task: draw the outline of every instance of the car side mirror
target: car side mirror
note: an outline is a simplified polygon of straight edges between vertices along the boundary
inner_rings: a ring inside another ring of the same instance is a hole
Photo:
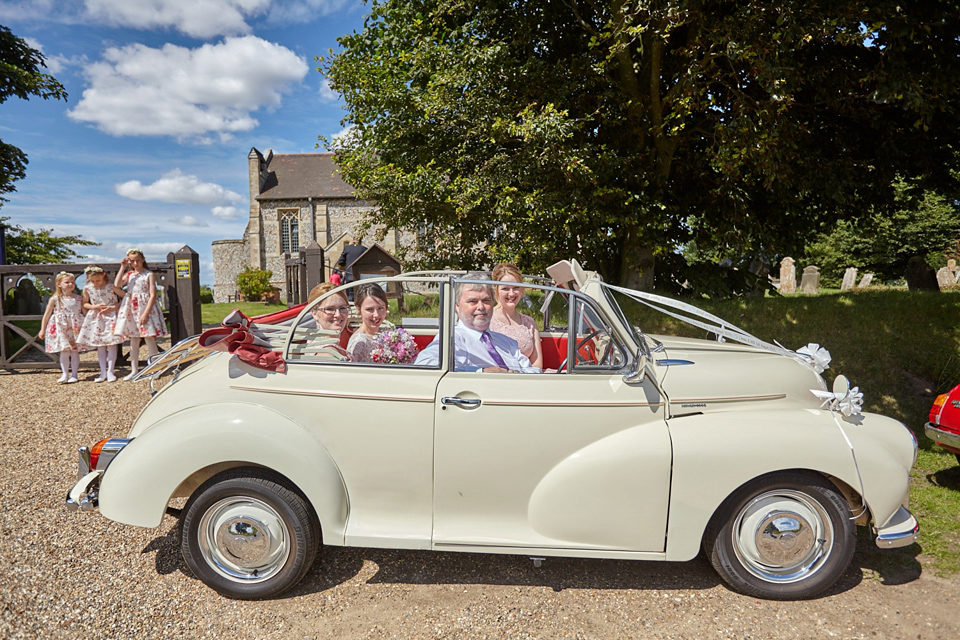
[[[638,351],[636,357],[634,367],[623,375],[623,382],[627,384],[637,384],[642,383],[645,377],[649,357],[642,347]]]
[[[835,379],[833,385],[833,391],[837,397],[841,397],[846,396],[849,391],[850,387],[848,379],[843,375],[838,375]]]

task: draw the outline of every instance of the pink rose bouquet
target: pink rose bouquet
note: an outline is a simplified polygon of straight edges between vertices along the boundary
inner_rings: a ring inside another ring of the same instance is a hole
[[[417,347],[413,338],[403,328],[394,328],[377,333],[376,343],[372,351],[373,362],[387,364],[409,364],[413,363],[418,353]]]

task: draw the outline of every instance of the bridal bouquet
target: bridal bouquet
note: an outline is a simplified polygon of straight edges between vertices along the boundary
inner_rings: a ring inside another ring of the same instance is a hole
[[[377,333],[376,343],[372,351],[373,362],[387,364],[412,364],[419,353],[414,340],[403,328],[394,328]]]

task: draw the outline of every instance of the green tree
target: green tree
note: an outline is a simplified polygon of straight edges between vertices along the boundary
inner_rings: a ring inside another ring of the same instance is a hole
[[[504,0],[374,0],[363,31],[340,38],[342,51],[323,60],[321,68],[346,101],[350,134],[335,145],[344,178],[380,206],[369,223],[412,229],[432,229],[437,240],[420,264],[474,267],[509,257],[534,270],[562,257],[575,256],[611,280],[635,285],[639,271],[650,273],[653,254],[674,256],[692,241],[704,250],[743,255],[798,253],[810,231],[835,218],[853,219],[893,205],[892,182],[899,171],[948,192],[958,185],[946,169],[955,161],[960,101],[960,17],[952,2],[879,2],[787,0],[776,3],[712,1],[543,0],[521,3]]]
[[[274,286],[269,283],[272,276],[272,271],[253,268],[248,266],[240,273],[236,277],[236,284],[238,289],[247,301],[255,301],[261,299],[262,296],[275,290]]]
[[[85,239],[80,236],[57,236],[52,229],[41,229],[37,231],[6,223],[10,217],[0,217],[0,225],[5,231],[5,237],[6,259],[8,264],[20,265],[29,264],[56,264],[68,262],[85,257],[76,253],[70,246],[99,246],[99,243]]]
[[[29,46],[23,39],[16,36],[7,27],[0,25],[0,104],[12,96],[26,100],[32,95],[45,99],[52,98],[66,100],[67,94],[64,88],[53,76],[41,72],[40,68],[45,68],[45,58],[43,54]],[[7,199],[1,195],[15,191],[14,182],[25,177],[28,162],[27,155],[19,148],[0,140],[0,208]]]
[[[819,265],[821,272],[821,281],[828,286],[839,286],[846,267],[856,267],[862,271],[875,273],[878,278],[888,282],[903,279],[908,260],[918,254],[935,266],[942,266],[946,259],[945,254],[960,236],[960,209],[955,202],[928,190],[915,196],[906,181],[898,181],[895,186],[897,206],[890,212],[873,211],[870,216],[855,223],[841,219],[830,232],[820,234],[807,246],[806,263]]]

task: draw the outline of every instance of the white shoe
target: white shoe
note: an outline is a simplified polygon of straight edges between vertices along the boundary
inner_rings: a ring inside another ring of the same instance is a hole
[[[129,381],[133,379],[137,374],[139,372],[131,372],[131,373],[124,377],[123,380],[125,381]]]
[[[74,383],[78,382],[78,378],[76,377],[71,377],[65,382],[70,383]]]
[[[107,378],[103,375],[100,376],[93,380],[94,383],[100,383],[106,381]]]
[[[112,373],[108,373],[106,379],[107,382],[113,382],[117,380],[116,376]]]
[[[68,376],[64,373],[56,382],[62,384],[67,382],[68,380]]]

